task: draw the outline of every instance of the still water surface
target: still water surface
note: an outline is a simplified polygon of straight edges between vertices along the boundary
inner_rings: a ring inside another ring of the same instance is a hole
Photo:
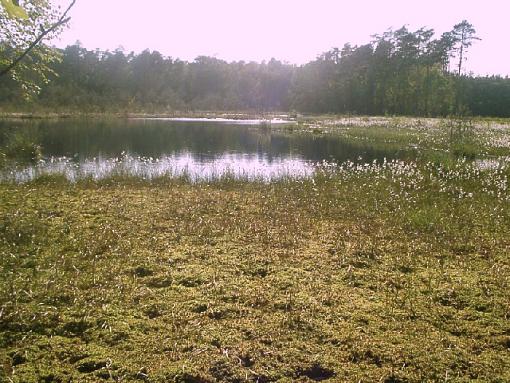
[[[136,176],[149,179],[160,176],[186,176],[193,180],[207,180],[227,175],[240,178],[270,180],[285,177],[306,177],[312,175],[318,163],[327,162],[340,163],[348,160],[356,162],[370,162],[377,160],[400,158],[404,152],[390,151],[367,144],[349,142],[339,136],[292,132],[293,122],[277,120],[269,124],[260,120],[148,119],[115,119],[107,120],[89,119],[85,120],[63,119],[62,120],[0,121],[0,151],[10,153],[10,165],[3,168],[0,175],[3,180],[27,181],[44,174],[61,173],[71,180],[87,177],[99,179],[118,174]],[[23,143],[36,144],[40,149],[40,160],[34,163],[27,162],[22,153]]]

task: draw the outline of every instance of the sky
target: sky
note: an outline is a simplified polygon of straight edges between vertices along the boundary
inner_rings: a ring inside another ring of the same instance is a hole
[[[434,29],[438,35],[452,29],[453,25],[465,19],[473,24],[481,41],[475,42],[467,54],[466,71],[479,75],[493,74],[510,75],[509,32],[507,28],[510,11],[510,0],[486,0],[482,1],[466,0],[386,0],[382,1],[356,0],[349,1],[335,0],[144,0],[78,0],[70,14],[72,18],[69,28],[52,44],[61,47],[80,41],[83,47],[90,49],[112,50],[121,47],[128,52],[140,52],[145,49],[156,50],[166,56],[191,61],[199,55],[212,56],[229,61],[260,61],[274,58],[294,64],[303,64],[314,59],[321,53],[349,42],[354,45],[371,42],[371,35],[381,33],[390,28],[397,29],[404,25],[413,31],[424,26]],[[65,8],[72,0],[53,0],[53,4],[59,4]]]

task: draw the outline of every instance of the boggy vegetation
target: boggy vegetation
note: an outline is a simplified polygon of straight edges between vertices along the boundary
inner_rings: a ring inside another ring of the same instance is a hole
[[[16,382],[96,382],[101,381],[200,382],[381,381],[386,382],[459,381],[510,381],[510,306],[510,236],[510,164],[504,159],[486,168],[463,160],[448,163],[391,161],[380,164],[325,166],[312,179],[275,181],[267,183],[228,179],[192,184],[182,180],[165,178],[149,182],[128,178],[70,183],[57,176],[47,176],[26,184],[0,184],[0,242],[2,278],[0,282],[0,380]]]

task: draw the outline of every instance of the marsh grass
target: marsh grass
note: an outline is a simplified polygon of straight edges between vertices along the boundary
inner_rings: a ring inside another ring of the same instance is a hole
[[[0,137],[0,166],[7,166],[10,161],[15,161],[20,164],[36,164],[42,157],[41,147],[35,138],[31,137],[21,130],[14,130]]]
[[[457,157],[461,157],[471,159],[475,159],[480,152],[481,145],[476,138],[474,122],[468,118],[450,118],[445,121],[444,125],[449,133],[450,152]]]
[[[414,158],[429,160],[437,159],[441,156],[441,160],[454,161],[460,158],[474,159],[489,156],[510,156],[510,125],[508,119],[487,119],[470,117],[428,118],[394,117],[333,116],[316,116],[302,117],[294,128],[294,132],[313,132],[317,134],[330,134],[339,136],[361,146],[371,146],[375,148],[384,148],[404,152],[410,149],[416,152]]]
[[[447,166],[431,162],[388,161],[382,164],[344,164],[320,169],[313,178],[261,182],[230,177],[193,183],[186,179],[159,178],[149,181],[126,177],[69,182],[59,176],[48,176],[26,184],[0,183],[0,249],[1,253],[0,320],[1,380],[17,382],[120,381],[182,382],[361,381],[411,382],[432,381],[509,381],[510,307],[510,263],[508,258],[510,223],[509,163],[483,170],[463,159]]]

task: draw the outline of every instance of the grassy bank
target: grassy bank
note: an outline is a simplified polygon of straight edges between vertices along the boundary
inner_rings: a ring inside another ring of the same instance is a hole
[[[23,112],[17,111],[15,112],[0,110],[0,119],[59,119],[94,118],[98,119],[117,118],[217,118],[240,119],[266,119],[286,117],[289,113],[281,112],[269,112],[265,113],[253,111],[178,111],[156,112],[130,111],[124,110],[120,111],[98,112],[70,111],[56,112],[53,110],[35,110]],[[293,118],[297,116],[292,114]]]
[[[489,156],[510,156],[510,119],[490,119],[461,117],[441,118],[383,117],[343,116],[313,116],[313,117],[299,117],[297,127],[283,127],[288,130],[310,132],[317,134],[329,135],[333,134],[356,143],[379,148],[383,147],[395,150],[415,149],[418,157],[423,159],[444,162],[450,157],[456,158],[463,157],[473,159]]]
[[[510,235],[509,163],[485,169],[462,161],[450,166],[394,162],[381,165],[359,166],[348,164],[333,172],[323,171],[311,180],[264,183],[227,180],[197,184],[165,179],[148,182],[124,179],[71,183],[54,176],[23,185],[0,183],[0,249],[1,253],[0,318],[1,381],[18,382],[96,382],[100,381],[199,382],[381,381],[388,382],[455,381],[510,381]]]

